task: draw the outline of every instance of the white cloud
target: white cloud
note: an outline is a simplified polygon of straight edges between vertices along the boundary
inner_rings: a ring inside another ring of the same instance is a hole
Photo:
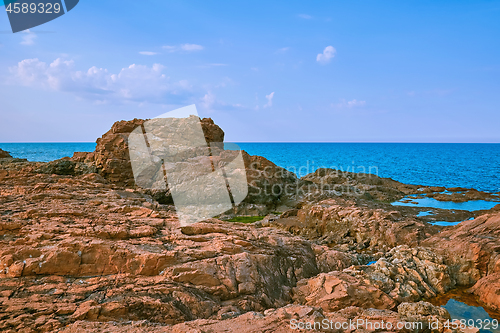
[[[208,112],[215,111],[215,110],[220,111],[224,111],[245,110],[249,110],[246,106],[236,103],[227,103],[217,99],[215,95],[209,90],[201,99],[199,99],[200,103],[199,105]]]
[[[355,99],[352,100],[347,102],[347,107],[352,108],[352,107],[363,106],[366,104],[366,101],[358,101]]]
[[[340,102],[341,103],[333,104],[332,105],[333,107],[342,108],[347,108],[360,107],[365,105],[366,103],[366,101],[359,101],[355,99],[354,99],[350,101],[346,101],[345,99],[341,99]]]
[[[307,14],[300,14],[296,16],[300,17],[298,18],[307,19],[312,19],[312,16]]]
[[[175,50],[179,49],[175,46],[166,45],[162,47],[164,49],[170,52],[175,52]]]
[[[275,52],[280,53],[284,53],[288,51],[289,49],[290,51],[290,47],[284,47],[279,49]]]
[[[125,102],[130,101],[160,103],[169,102],[172,97],[178,99],[190,94],[191,87],[187,81],[172,82],[163,72],[165,67],[159,64],[155,64],[151,67],[133,64],[114,74],[110,73],[107,69],[92,67],[86,71],[75,70],[74,61],[67,61],[59,58],[48,64],[37,59],[27,59],[20,62],[15,66],[9,68],[12,76],[7,83],[12,84],[18,84],[52,90],[72,93],[79,97],[102,102]]]
[[[156,52],[146,51],[142,51],[140,52],[139,53],[139,54],[144,55],[151,56],[159,54]]]
[[[265,96],[265,97],[268,101],[264,106],[264,108],[271,107],[273,102],[273,99],[275,92],[271,92],[270,94]]]
[[[204,49],[204,47],[200,45],[194,44],[183,44],[182,46],[181,44],[181,49],[187,51],[199,51]]]
[[[167,45],[163,46],[163,49],[167,50],[167,52],[171,52],[171,53],[180,51],[193,52],[200,51],[204,49],[204,47],[200,45],[196,44],[181,44],[183,45],[175,46]]]
[[[219,67],[223,67],[228,66],[228,64],[220,63],[209,63],[207,64],[206,64],[198,66],[198,67],[203,68],[208,68]]]
[[[316,60],[321,64],[325,64],[329,63],[331,59],[335,56],[336,52],[336,49],[332,46],[328,46],[324,49],[323,53],[318,54]]]
[[[33,45],[34,43],[34,41],[37,37],[37,35],[29,30],[27,30],[25,31],[23,36],[22,37],[22,41],[19,43],[22,45]]]
[[[215,95],[214,95],[210,92],[206,93],[202,99],[202,105],[207,109],[212,109],[216,101]]]

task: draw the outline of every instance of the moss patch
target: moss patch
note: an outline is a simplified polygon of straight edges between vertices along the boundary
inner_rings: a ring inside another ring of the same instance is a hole
[[[238,216],[228,220],[226,221],[230,222],[234,222],[247,223],[251,223],[262,220],[265,216]]]

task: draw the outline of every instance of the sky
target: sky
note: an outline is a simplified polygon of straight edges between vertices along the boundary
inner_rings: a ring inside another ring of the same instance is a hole
[[[0,142],[93,142],[111,127],[114,121],[138,118],[151,118],[183,106],[196,104],[200,117],[210,117],[225,130],[227,142],[500,142],[500,1],[250,1],[154,1],[82,0],[73,10],[55,20],[29,30],[13,34],[2,6],[0,16]]]

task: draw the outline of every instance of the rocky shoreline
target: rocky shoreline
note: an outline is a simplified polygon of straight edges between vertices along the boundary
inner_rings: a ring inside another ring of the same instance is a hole
[[[475,330],[449,329],[442,325],[450,318],[447,310],[426,302],[461,287],[495,318],[500,319],[500,206],[476,212],[433,209],[434,216],[416,216],[428,209],[390,205],[395,201],[411,196],[433,198],[439,201],[462,202],[470,200],[498,201],[498,195],[469,189],[410,185],[377,176],[321,169],[301,178],[264,158],[243,153],[249,187],[248,197],[233,210],[213,219],[183,227],[179,225],[169,191],[152,191],[135,186],[128,154],[127,135],[144,120],[119,121],[98,140],[95,153],[76,153],[73,157],[46,163],[38,163],[15,159],[0,149],[0,330],[7,332],[79,332],[83,331],[144,332],[295,332],[290,326],[290,320],[314,323],[323,321],[344,322],[351,320],[398,322],[439,322],[439,327],[421,330],[431,332],[470,332]],[[210,119],[202,119],[202,125],[207,143],[224,141],[224,132]],[[267,217],[253,223],[237,223],[224,220],[247,215]],[[443,227],[427,223],[436,219],[450,221],[465,220],[457,226]],[[378,331],[368,329],[334,328],[331,332]],[[402,328],[384,331],[411,332],[416,330]]]

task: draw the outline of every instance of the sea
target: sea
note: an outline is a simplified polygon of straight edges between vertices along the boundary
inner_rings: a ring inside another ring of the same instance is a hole
[[[250,143],[246,142],[235,144],[250,154],[262,156],[300,176],[310,173],[321,167],[333,168],[342,171],[371,173],[383,177],[388,177],[401,182],[411,184],[434,186],[474,188],[482,191],[493,192],[500,192],[500,144],[456,143]],[[45,162],[72,155],[78,151],[94,151],[96,143],[0,143],[0,148],[10,152],[13,157]]]

